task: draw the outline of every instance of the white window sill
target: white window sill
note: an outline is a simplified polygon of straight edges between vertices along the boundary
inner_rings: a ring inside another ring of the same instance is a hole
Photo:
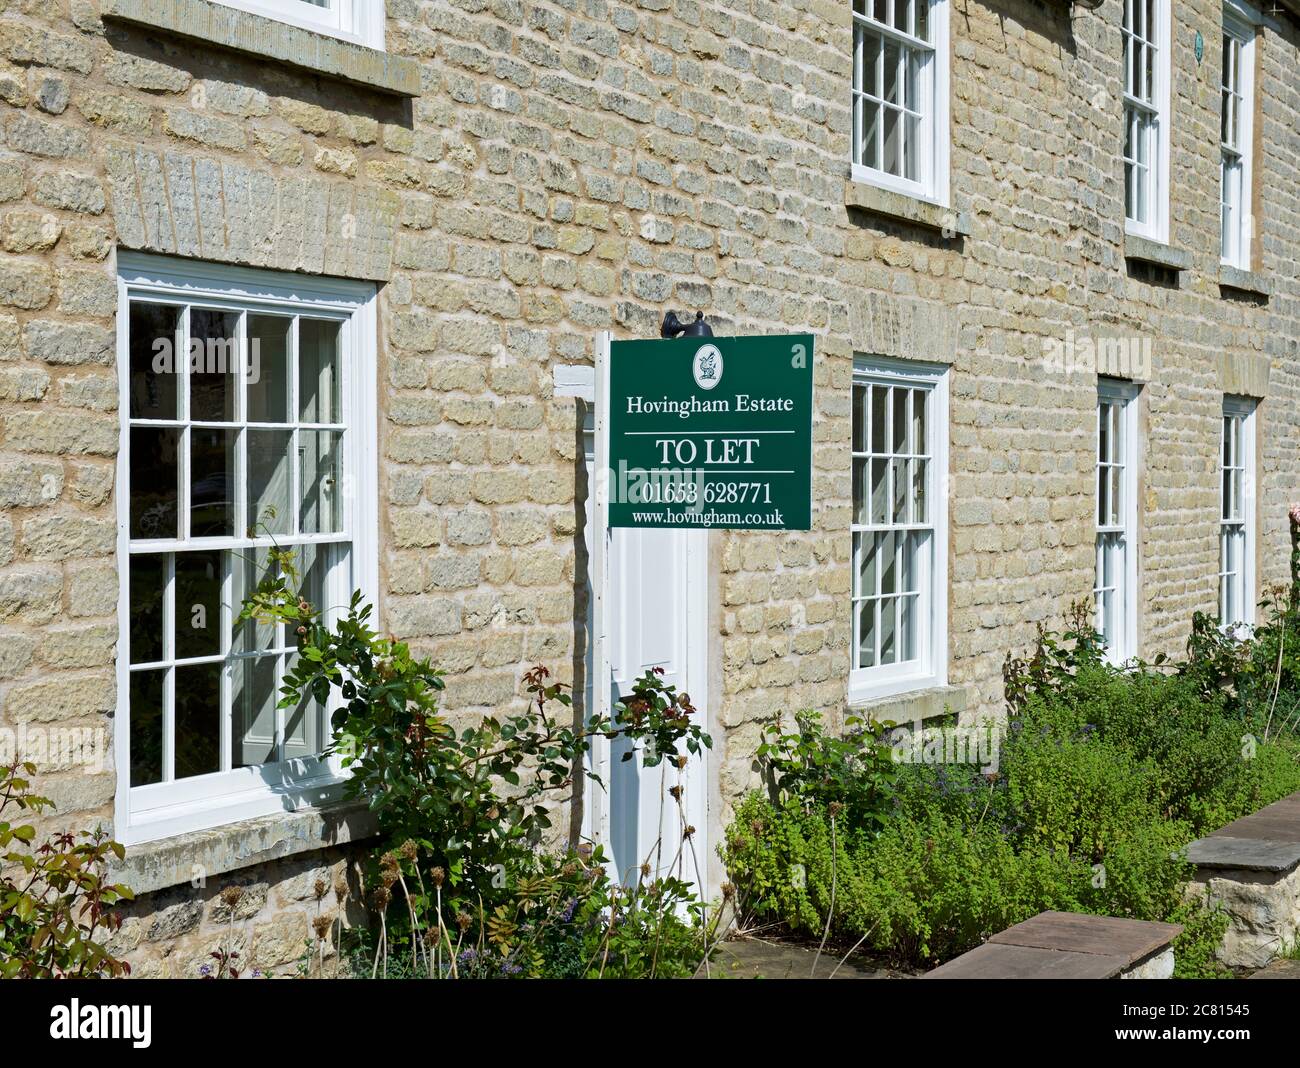
[[[845,181],[845,206],[934,230],[951,237],[967,237],[972,233],[970,214],[906,193],[886,188],[873,183],[852,178]]]
[[[101,0],[101,17],[165,31],[248,54],[273,60],[397,96],[414,97],[420,93],[420,72],[418,62],[408,57],[398,56],[334,36],[206,0]]]
[[[294,855],[365,840],[378,832],[373,815],[363,803],[350,802],[261,817],[127,847],[124,859],[109,866],[110,881],[125,883],[138,895],[190,882],[200,873],[206,878]]]

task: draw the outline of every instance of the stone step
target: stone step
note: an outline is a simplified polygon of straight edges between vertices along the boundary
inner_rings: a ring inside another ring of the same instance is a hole
[[[1169,978],[1172,974],[1174,962],[1171,943],[1183,929],[1179,925],[1119,918],[1047,911],[992,936],[986,943],[923,976],[928,979],[1038,979]]]

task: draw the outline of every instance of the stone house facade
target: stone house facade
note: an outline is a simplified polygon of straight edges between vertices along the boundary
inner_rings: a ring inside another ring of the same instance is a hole
[[[368,824],[355,810],[335,808],[329,772],[309,759],[324,730],[314,711],[276,722],[259,689],[284,661],[274,641],[228,634],[253,516],[278,501],[278,533],[311,552],[320,595],[358,585],[376,600],[381,623],[447,670],[446,708],[467,717],[518,702],[521,673],[535,661],[578,683],[586,656],[583,429],[588,403],[559,384],[591,366],[598,336],[655,337],[665,310],[704,311],[717,334],[810,332],[816,336],[813,515],[807,533],[708,532],[710,828],[753,781],[752,756],[762,722],[802,707],[909,720],[951,709],[972,718],[1000,712],[1002,660],[1079,601],[1092,602],[1117,658],[1179,652],[1197,609],[1249,622],[1249,605],[1287,574],[1287,503],[1299,489],[1300,4],[1103,0],[1095,10],[1064,0],[753,0],[61,0],[8,5],[0,30],[0,731],[41,767],[55,826],[107,825],[129,846],[122,875],[141,895],[117,941],[141,975],[193,975],[231,916],[220,889],[246,887],[234,914],[267,968],[299,958],[311,915],[340,907],[333,881]],[[160,377],[150,341],[222,343],[257,336],[269,373],[246,387],[221,368]],[[188,609],[212,611],[214,646],[181,633]],[[286,779],[280,757],[309,769]]]

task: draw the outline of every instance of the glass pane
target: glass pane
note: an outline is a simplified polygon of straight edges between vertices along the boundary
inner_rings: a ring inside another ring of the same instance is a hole
[[[329,570],[333,562],[335,551],[331,546],[303,545],[300,550],[298,563],[300,575],[299,597],[317,610],[327,610],[333,606],[328,603],[327,595]]]
[[[299,759],[319,754],[325,747],[326,740],[324,718],[324,708],[309,696],[305,696],[301,701],[285,710],[283,759]],[[291,669],[298,658],[296,653],[286,658]]]
[[[129,315],[129,357],[130,363],[129,416],[134,419],[177,419],[177,382],[180,308],[174,306],[131,303]]]
[[[224,665],[220,663],[176,667],[175,706],[174,778],[178,779],[220,771],[220,686]]]
[[[857,605],[858,631],[858,667],[863,668],[875,666],[876,609],[878,603],[874,600],[866,600]]]
[[[900,59],[902,54],[899,45],[892,40],[887,39],[884,43],[883,56],[883,97],[886,101],[896,104],[901,104]]]
[[[336,532],[341,529],[342,503],[341,468],[341,433],[329,431],[300,431],[298,440],[300,509],[300,530],[304,533],[319,533]]]
[[[928,10],[931,0],[916,0],[916,23],[915,36],[928,42],[930,40],[929,29]]]
[[[853,533],[853,554],[856,562],[854,596],[870,596],[876,593],[876,571],[875,534]]]
[[[289,335],[292,319],[282,316],[249,315],[248,319],[247,406],[246,419],[251,422],[265,422],[282,423],[289,421],[289,376],[288,359]]]
[[[856,384],[853,388],[853,426],[852,449],[856,452],[868,452],[867,443],[868,412],[866,403],[869,392],[868,387]]]
[[[871,100],[862,100],[862,117],[863,127],[861,133],[862,155],[862,165],[878,169],[880,166],[881,105]]]
[[[896,662],[896,622],[897,598],[883,598],[880,603],[880,664],[885,665]]]
[[[266,430],[248,430],[247,435],[247,516],[249,536],[286,533],[290,530],[291,515],[290,459],[292,448],[292,431]]]
[[[900,589],[905,592],[914,592],[918,590],[919,572],[917,560],[924,535],[920,532],[910,532],[900,536],[902,546],[901,561],[901,584]]]
[[[862,92],[878,98],[880,94],[880,62],[881,40],[879,35],[862,29],[861,34],[862,62],[861,79],[858,87]]]
[[[884,108],[883,153],[882,169],[887,173],[898,176],[902,174],[901,145],[902,135],[901,131],[900,112],[892,108]]]
[[[237,375],[241,363],[237,333],[239,315],[234,312],[192,307],[190,314],[189,368],[190,372],[190,418],[197,421],[233,421],[235,414],[235,396],[238,384]]]
[[[912,115],[907,115],[904,121],[904,136],[903,177],[913,181],[918,180],[919,138],[919,119]]]
[[[233,536],[235,518],[234,495],[234,462],[237,431],[200,428],[194,428],[191,432],[191,496],[190,509],[191,537]]]
[[[888,459],[872,459],[871,464],[871,509],[870,520],[872,524],[882,525],[888,522],[888,504],[887,487]]]
[[[1097,525],[1106,526],[1111,513],[1109,497],[1109,467],[1099,466],[1097,470]]]
[[[912,522],[917,523],[928,523],[928,499],[926,490],[929,460],[923,459],[912,460],[911,468],[912,486],[912,505],[913,509]]]
[[[895,459],[891,461],[892,467],[892,486],[893,490],[892,519],[893,524],[905,524],[911,522],[908,508],[907,491],[910,481],[908,471],[908,459]]]
[[[278,655],[237,658],[232,665],[232,768],[274,762],[277,758],[276,735],[276,710],[280,672]]]
[[[177,553],[175,557],[175,656],[179,659],[219,654],[222,650],[221,615],[221,599],[223,583],[223,553],[215,551]]]
[[[880,591],[882,595],[898,593],[898,570],[896,556],[896,534],[892,531],[875,533],[878,562],[881,576]]]
[[[163,776],[163,698],[166,669],[130,673],[130,784],[134,787],[160,782]]]
[[[895,387],[893,393],[892,446],[892,451],[897,454],[908,453],[907,430],[909,425],[908,408],[908,399],[910,391],[906,389]]]
[[[854,504],[853,517],[853,522],[859,524],[867,524],[871,521],[867,509],[864,482],[868,460],[864,459],[854,459],[852,463],[853,473],[853,500]]]
[[[340,394],[340,323],[302,318],[299,322],[299,405],[301,421],[311,423],[338,423],[342,421]]]
[[[181,432],[174,428],[133,427],[130,432],[130,536],[137,539],[174,538],[178,536],[179,486],[178,452]]]
[[[918,656],[917,643],[917,609],[919,598],[914,595],[899,598],[899,618],[898,623],[900,652],[899,657],[900,662],[912,661]]]
[[[256,589],[259,583],[279,568],[272,566],[268,549],[246,549],[228,553],[233,570],[234,586],[236,602],[234,615],[238,616],[243,604]],[[236,654],[268,650],[278,647],[277,635],[278,623],[261,623],[251,619],[235,625],[232,649]]]
[[[877,21],[883,24],[888,24],[887,11],[887,0],[874,0],[873,11],[873,18]]]
[[[905,32],[910,32],[909,18],[911,6],[911,0],[894,0],[894,15],[893,24],[895,28]]]
[[[130,644],[130,663],[137,664],[158,662],[164,658],[163,638],[164,630],[164,599],[167,558],[165,554],[132,555],[129,562]]]
[[[871,387],[872,396],[871,403],[871,437],[873,453],[882,454],[886,452],[887,413],[888,393],[887,387],[876,385]]]
[[[1120,525],[1122,509],[1122,491],[1121,486],[1122,468],[1112,466],[1109,470],[1110,484],[1110,508],[1109,523],[1116,526]]]
[[[928,396],[928,391],[918,390],[913,394],[912,409],[913,424],[912,435],[912,448],[917,454],[928,455],[929,447],[926,431],[926,407]]]

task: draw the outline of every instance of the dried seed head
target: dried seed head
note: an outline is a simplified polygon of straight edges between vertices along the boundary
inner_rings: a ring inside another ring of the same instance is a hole
[[[334,920],[333,916],[320,915],[313,918],[311,926],[318,939],[325,940],[332,928]]]
[[[688,761],[688,757],[683,754],[677,756],[676,760],[679,770],[686,768]]]
[[[471,925],[472,921],[471,917],[466,912],[458,912],[455,918],[456,924],[461,933],[466,932]]]
[[[696,832],[696,828],[691,825],[687,825],[683,831],[683,839],[690,839]]]
[[[682,787],[678,785],[674,785],[668,789],[668,792],[675,800],[680,801],[682,796]]]
[[[643,877],[648,878],[651,874],[652,869],[650,863],[646,862],[641,865],[640,872]]]
[[[220,899],[223,904],[232,909],[239,903],[242,898],[244,891],[243,886],[233,885],[223,889],[220,894]]]
[[[445,872],[442,867],[438,866],[432,869],[430,873],[431,880],[435,887],[441,887],[445,879]]]
[[[398,880],[398,872],[392,869],[384,869],[381,873],[381,883],[385,889],[390,889]]]
[[[380,866],[381,870],[395,870],[400,866],[396,852],[388,851],[380,858]]]
[[[315,881],[313,889],[317,901],[322,900],[328,891],[328,884],[323,877],[318,877]]]
[[[381,911],[386,909],[391,899],[391,895],[387,887],[382,886],[373,890],[371,894],[371,900],[375,908]]]
[[[731,882],[727,882],[722,885],[722,893],[724,900],[729,900],[735,897],[735,887]]]
[[[346,876],[343,872],[339,872],[335,877],[333,886],[336,897],[341,901],[345,900],[349,895],[349,889]]]
[[[414,840],[408,840],[400,847],[401,854],[407,861],[414,861],[418,854],[418,847]]]
[[[828,807],[830,816],[833,818],[837,817],[844,811],[844,804],[838,801],[833,801]]]

